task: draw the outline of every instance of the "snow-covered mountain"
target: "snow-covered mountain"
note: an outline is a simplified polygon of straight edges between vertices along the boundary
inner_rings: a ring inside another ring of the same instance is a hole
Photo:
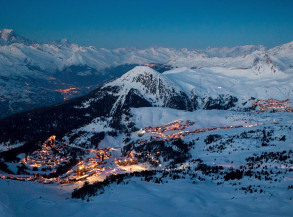
[[[0,30],[0,49],[1,59],[0,63],[2,67],[6,66],[6,73],[29,73],[28,66],[34,67],[44,71],[54,70],[50,72],[52,73],[56,70],[61,70],[68,66],[77,65],[86,65],[93,68],[98,69],[125,64],[146,64],[150,63],[171,64],[174,66],[180,66],[184,61],[185,66],[189,66],[200,67],[234,65],[234,67],[248,67],[252,66],[254,57],[268,55],[269,57],[273,56],[272,61],[283,66],[281,70],[291,66],[286,64],[291,61],[283,62],[292,58],[292,42],[268,50],[263,46],[248,45],[229,48],[225,47],[221,48],[208,48],[204,50],[182,48],[184,49],[162,48],[164,47],[142,49],[130,48],[120,48],[111,50],[103,48],[96,48],[92,46],[86,47],[70,43],[65,39],[58,41],[54,41],[50,43],[39,43],[28,39],[17,34],[12,30],[6,29]],[[8,70],[12,65],[21,67],[22,71],[15,69]]]
[[[184,59],[186,62],[194,60],[202,62],[202,66],[215,65],[220,63],[213,58],[227,59],[239,57],[244,57],[253,53],[262,53],[267,50],[262,46],[242,46],[231,48],[209,48],[205,50],[196,50],[164,48],[150,48],[146,49],[126,48],[120,48],[112,50],[101,48],[95,48],[91,46],[85,47],[70,43],[65,40],[50,42],[52,43],[38,43],[30,40],[18,35],[12,30],[5,29],[0,31],[0,44],[2,45],[0,49],[1,59],[0,63],[2,67],[6,66],[2,73],[32,73],[29,67],[34,67],[52,74],[56,70],[60,70],[72,65],[86,65],[93,68],[98,69],[125,64],[170,63],[175,65],[180,63],[178,61]],[[213,59],[212,63],[207,63],[208,59]],[[174,62],[175,58],[178,60]],[[15,68],[17,65],[18,69]]]
[[[0,31],[0,45],[10,45],[16,43],[21,43],[27,45],[29,45],[33,43],[34,42],[24,37],[17,34],[11,29],[4,29]]]
[[[289,42],[291,43],[284,44],[273,48],[269,50],[268,51],[268,55],[271,59],[281,70],[285,72],[292,73],[293,71],[293,42]]]
[[[265,73],[271,73],[275,74],[276,73],[280,73],[280,71],[279,69],[272,61],[268,56],[265,56],[264,60],[259,59],[261,58],[256,57],[253,63],[253,70],[257,75]]]
[[[205,50],[195,50],[164,48],[160,47],[156,48],[139,49],[133,48],[121,48],[110,50],[104,48],[84,47],[76,44],[72,44],[65,40],[50,42],[52,43],[38,43],[30,40],[18,35],[12,30],[5,29],[0,31],[0,55],[2,74],[13,73],[11,74],[19,73],[23,74],[28,73],[33,73],[29,66],[52,74],[57,70],[61,70],[68,66],[77,65],[86,65],[93,68],[98,69],[125,64],[137,64],[158,63],[163,64],[167,63],[176,66],[183,64],[196,67],[200,67],[234,65],[234,67],[250,67],[253,63],[254,56],[261,56],[267,54],[274,57],[277,64],[282,64],[285,55],[290,59],[292,51],[292,43],[267,50],[265,47],[249,45],[230,48],[225,47],[221,48],[208,48]],[[276,61],[279,57],[282,60]]]
[[[230,48],[208,48],[204,50],[194,49],[182,49],[164,48],[160,47],[156,48],[139,49],[133,48],[120,48],[111,50],[103,48],[96,48],[92,46],[82,46],[68,42],[67,40],[54,41],[46,43],[42,43],[31,40],[19,35],[12,30],[6,29],[0,30],[0,107],[1,113],[0,118],[15,113],[38,107],[42,105],[49,105],[60,102],[66,99],[82,95],[86,93],[105,82],[118,77],[132,68],[136,65],[143,65],[153,63],[166,66],[168,68],[185,67],[198,69],[216,67],[242,69],[248,69],[252,68],[256,74],[270,74],[270,71],[280,71],[288,74],[292,73],[293,58],[292,53],[292,42],[270,49],[260,46],[249,45]]]
[[[175,83],[165,77],[165,75],[161,74],[150,68],[145,66],[138,66],[128,72],[122,76],[120,78],[105,85],[102,89],[106,89],[111,88],[112,91],[114,89],[118,91],[114,93],[118,98],[113,107],[111,113],[113,114],[117,111],[122,109],[126,104],[136,108],[135,104],[141,108],[139,97],[140,98],[146,101],[145,107],[146,106],[167,107],[180,109],[191,110],[191,106],[187,96]]]

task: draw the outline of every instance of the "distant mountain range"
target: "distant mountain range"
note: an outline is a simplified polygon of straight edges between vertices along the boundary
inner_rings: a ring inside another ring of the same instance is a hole
[[[261,74],[269,72],[275,73],[280,72],[288,74],[293,73],[293,42],[269,49],[262,46],[247,45],[230,48],[208,48],[204,50],[191,49],[151,48],[144,49],[128,48],[120,48],[112,50],[101,48],[96,48],[92,46],[86,47],[70,43],[65,39],[48,43],[39,43],[26,38],[15,33],[13,30],[4,29],[0,31],[0,109],[1,113],[0,118],[15,113],[30,109],[53,104],[61,102],[70,98],[83,95],[106,82],[120,76],[138,65],[148,65],[162,72],[165,70],[178,67],[184,67],[196,69],[216,67],[232,68],[237,69],[252,69],[257,74]]]

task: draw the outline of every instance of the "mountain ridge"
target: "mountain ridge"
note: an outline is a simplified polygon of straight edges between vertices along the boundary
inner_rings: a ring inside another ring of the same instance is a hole
[[[103,48],[96,48],[92,46],[82,46],[62,40],[45,43],[41,43],[35,42],[17,34],[12,30],[5,29],[0,31],[1,38],[10,38],[9,43],[3,46],[11,47],[11,49],[0,49],[0,54],[6,54],[9,52],[11,57],[24,59],[20,54],[23,53],[31,64],[38,65],[42,70],[54,67],[60,70],[64,67],[71,65],[87,65],[94,68],[101,69],[106,67],[115,66],[123,64],[130,64],[134,63],[139,64],[144,64],[153,62],[163,64],[168,62],[174,64],[175,67],[177,62],[173,62],[172,59],[176,58],[178,59],[183,58],[187,60],[190,59],[198,59],[202,61],[212,58],[233,58],[240,57],[245,58],[245,56],[255,53],[256,54],[263,54],[272,52],[276,52],[277,47],[268,49],[261,45],[248,45],[232,47],[213,48],[209,47],[206,49],[189,49],[183,48],[179,49],[159,47],[157,48],[152,47],[144,49],[130,48],[118,48],[111,50]],[[29,53],[33,54],[37,52],[43,55],[44,58],[50,59],[50,64],[45,62],[48,60],[38,61],[43,64],[38,64]],[[217,61],[213,60],[213,65],[217,66]],[[25,51],[24,49],[28,50],[29,52]],[[27,43],[22,42],[27,41]]]
[[[103,48],[96,48],[92,46],[81,46],[77,44],[71,43],[67,40],[63,40],[44,43],[39,43],[28,39],[19,35],[12,30],[1,30],[0,57],[0,102],[1,118],[11,114],[38,107],[41,105],[49,105],[61,102],[70,98],[83,95],[106,82],[113,80],[129,70],[136,65],[146,65],[154,67],[161,72],[174,68],[180,67],[185,67],[198,70],[215,67],[225,68],[230,71],[230,69],[240,69],[244,70],[253,68],[255,74],[261,77],[272,76],[277,76],[282,73],[289,74],[293,74],[293,42],[278,46],[274,48],[268,49],[260,45],[248,45],[231,48],[208,48],[204,50],[181,48],[183,49],[166,48],[162,47],[141,49],[133,48],[119,48],[111,50]],[[271,66],[265,61],[269,58]],[[250,72],[243,77],[250,76]],[[240,71],[235,70],[235,73],[240,73]]]

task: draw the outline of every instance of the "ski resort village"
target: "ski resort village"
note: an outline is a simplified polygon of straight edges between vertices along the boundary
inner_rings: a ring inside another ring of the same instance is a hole
[[[240,1],[231,1],[227,4],[221,1],[121,1],[31,1],[1,1],[0,18],[0,53],[0,217],[196,217],[293,217],[293,91],[293,1]],[[52,40],[69,35],[72,39]],[[16,32],[27,33],[30,39]],[[261,43],[265,45],[248,45]]]

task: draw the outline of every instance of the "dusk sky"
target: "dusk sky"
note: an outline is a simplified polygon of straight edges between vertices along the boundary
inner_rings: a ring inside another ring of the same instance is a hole
[[[144,48],[152,46],[158,46],[178,48],[205,48],[209,46],[215,47],[254,44],[261,44],[270,47],[293,41],[293,0],[264,0],[260,1],[250,0],[207,0],[203,1],[173,0],[116,0],[99,1],[89,0],[24,0],[0,0],[0,28],[14,29],[17,33],[32,39],[45,42],[49,40],[66,38],[71,42],[83,45],[92,45],[98,47],[112,48],[123,47],[133,47]]]

